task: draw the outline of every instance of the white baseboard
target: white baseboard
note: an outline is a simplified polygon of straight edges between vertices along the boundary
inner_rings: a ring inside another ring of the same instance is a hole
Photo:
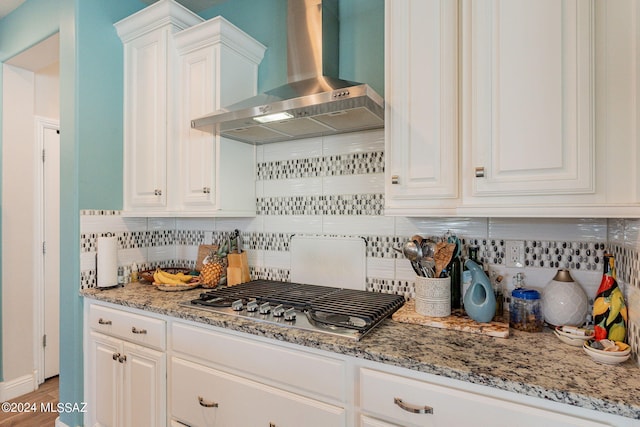
[[[27,375],[11,380],[0,383],[0,401],[4,402],[34,391],[37,389],[37,384],[36,371],[32,375]]]

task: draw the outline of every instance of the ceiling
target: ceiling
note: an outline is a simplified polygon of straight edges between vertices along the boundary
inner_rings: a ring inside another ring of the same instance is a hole
[[[26,0],[0,0],[0,18],[2,18],[10,13],[19,6]]]
[[[212,7],[218,4],[222,3],[227,0],[175,0],[179,3],[194,12],[198,12]],[[10,13],[27,0],[0,0],[0,19]],[[142,3],[151,4],[158,0],[142,0]]]

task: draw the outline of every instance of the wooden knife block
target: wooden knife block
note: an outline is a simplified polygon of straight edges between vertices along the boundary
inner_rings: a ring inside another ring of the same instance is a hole
[[[232,286],[250,281],[249,268],[246,251],[239,253],[231,253],[227,255],[228,266],[227,271],[227,285]]]

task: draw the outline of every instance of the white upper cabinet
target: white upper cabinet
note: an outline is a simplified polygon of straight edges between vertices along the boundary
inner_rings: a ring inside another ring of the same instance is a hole
[[[413,216],[461,215],[465,216],[632,217],[640,215],[638,120],[639,79],[637,59],[638,5],[637,1],[598,2],[586,0],[455,0],[429,1],[411,0],[404,2],[387,1],[387,62],[386,213]]]
[[[386,15],[386,79],[385,168],[386,212],[410,215],[428,210],[441,215],[454,213],[459,195],[458,134],[458,9],[457,1],[423,0],[419,1],[387,1],[385,5]]]
[[[216,136],[191,129],[190,124],[192,119],[256,94],[257,88],[257,70],[266,48],[221,17],[206,21],[172,0],[162,0],[115,24],[123,43],[125,56],[124,67],[124,212],[129,214],[156,216],[222,215],[255,216],[255,150],[253,146],[222,140]]]
[[[215,211],[218,215],[255,216],[255,150],[253,146],[239,142],[221,138],[217,135],[190,128],[191,120],[256,95],[258,66],[266,48],[220,16],[175,34],[175,43],[179,57],[179,134],[175,155],[178,160],[175,165],[178,171],[178,203],[180,208],[187,211]]]
[[[463,2],[463,106],[464,110],[463,153],[470,153],[470,171],[465,163],[465,175],[472,177],[469,196],[508,196],[593,193],[595,189],[594,165],[593,80],[593,2],[580,0],[481,0]]]
[[[124,211],[134,209],[166,209],[168,205],[168,189],[167,162],[173,160],[167,158],[168,145],[173,137],[173,112],[171,108],[173,99],[172,86],[167,83],[176,78],[175,73],[176,56],[172,44],[172,34],[202,21],[199,17],[173,1],[162,0],[118,22],[115,26],[124,46],[124,176]]]

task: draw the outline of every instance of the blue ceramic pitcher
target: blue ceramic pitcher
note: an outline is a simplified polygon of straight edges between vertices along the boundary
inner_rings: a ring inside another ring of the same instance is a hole
[[[495,314],[496,306],[496,301],[493,289],[487,276],[482,269],[473,260],[466,260],[465,265],[471,273],[472,277],[472,281],[463,298],[464,308],[468,316],[474,320],[481,323],[488,322],[492,320]]]

